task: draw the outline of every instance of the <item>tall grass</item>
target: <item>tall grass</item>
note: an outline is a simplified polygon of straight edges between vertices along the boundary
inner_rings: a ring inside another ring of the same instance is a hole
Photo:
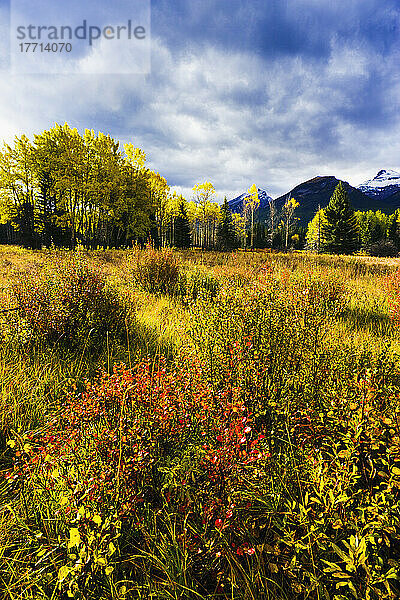
[[[28,342],[9,333],[24,315],[4,312],[0,353],[1,388],[2,476],[0,483],[0,598],[175,599],[345,599],[374,600],[399,597],[400,531],[400,372],[396,338],[397,277],[395,261],[296,254],[183,252],[169,255],[148,250],[133,259],[147,267],[142,280],[132,277],[132,253],[87,253],[84,268],[100,277],[110,311],[128,307],[135,311],[135,320],[124,320],[124,332],[114,338],[100,315],[98,345],[91,347],[84,332],[74,338],[74,346],[55,346],[51,337],[31,335]],[[24,266],[23,257],[36,269],[36,287],[23,293],[27,305],[35,300],[36,289],[47,290],[52,261],[64,261],[63,255],[11,253],[8,268],[11,281]],[[173,282],[162,289],[152,284],[153,271],[167,260],[179,267]],[[9,289],[3,291],[3,307],[10,307]],[[49,300],[58,315],[59,298]]]

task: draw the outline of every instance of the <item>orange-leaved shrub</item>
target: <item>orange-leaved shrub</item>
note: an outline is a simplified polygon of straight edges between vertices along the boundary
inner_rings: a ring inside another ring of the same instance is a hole
[[[146,361],[129,370],[122,365],[114,368],[114,375],[104,375],[97,383],[89,384],[83,394],[71,393],[62,410],[42,430],[13,439],[11,445],[16,452],[14,468],[7,478],[14,483],[23,482],[25,498],[31,495],[36,499],[28,508],[35,523],[33,528],[43,532],[39,539],[32,538],[30,552],[56,553],[60,589],[78,597],[92,589],[99,577],[110,575],[114,568],[124,571],[124,562],[131,564],[131,577],[140,579],[139,566],[167,541],[166,523],[173,517],[175,530],[188,555],[188,571],[185,576],[195,582],[199,593],[216,590],[221,578],[214,570],[216,558],[229,553],[245,563],[255,552],[246,524],[246,513],[251,507],[248,486],[262,480],[271,460],[265,435],[254,427],[253,419],[234,389],[225,389],[216,394],[205,381],[197,361],[188,359],[172,370],[162,360],[156,365]],[[151,577],[159,577],[160,565],[152,565],[149,559]]]
[[[108,332],[111,336],[119,335],[125,329],[125,321],[129,313],[127,303],[122,300],[117,291],[110,287],[99,270],[92,267],[82,258],[77,255],[66,258],[61,257],[46,265],[40,271],[23,273],[11,289],[12,298],[17,308],[14,318],[14,326],[24,330],[26,339],[35,342],[41,340],[52,344],[57,343],[71,347],[82,343],[101,344]]]

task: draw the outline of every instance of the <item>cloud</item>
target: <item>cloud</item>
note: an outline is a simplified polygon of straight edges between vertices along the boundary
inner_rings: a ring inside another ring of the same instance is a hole
[[[123,142],[132,141],[147,152],[149,165],[166,177],[170,185],[190,196],[190,190],[196,182],[207,180],[214,182],[220,200],[243,192],[254,182],[275,196],[286,192],[300,182],[317,175],[335,175],[356,184],[375,175],[380,168],[398,168],[400,144],[398,107],[400,98],[399,49],[394,43],[397,8],[392,3],[369,0],[341,2],[321,4],[315,0],[291,0],[276,2],[247,4],[215,2],[189,3],[173,5],[162,0],[153,0],[153,28],[158,34],[152,40],[152,72],[146,76],[111,75],[107,76],[93,75],[3,77],[0,105],[0,137],[35,132],[66,121],[82,130],[86,127],[108,132]],[[97,63],[107,59],[103,47],[98,47],[90,58]],[[242,29],[237,30],[237,45],[230,37],[236,17],[241,17]],[[373,7],[377,10],[371,21],[381,33],[380,37],[367,25],[365,15],[371,15]],[[211,20],[213,4],[217,21]],[[286,39],[278,41],[280,30]]]

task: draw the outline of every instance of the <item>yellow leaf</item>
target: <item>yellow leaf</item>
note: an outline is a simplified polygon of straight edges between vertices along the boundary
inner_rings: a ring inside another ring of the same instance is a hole
[[[57,478],[61,475],[60,474],[58,469],[54,469],[51,474],[53,478]]]
[[[7,444],[10,448],[14,448],[16,445],[16,444],[15,440],[12,439],[8,441]]]
[[[106,566],[107,564],[107,560],[105,558],[101,557],[99,557],[96,562],[101,566]]]
[[[81,541],[81,539],[79,531],[77,528],[72,528],[70,531],[70,539],[68,543],[68,548],[70,548],[76,545],[77,547]]]
[[[61,581],[63,581],[68,575],[70,571],[69,567],[68,566],[64,566],[60,568],[58,572],[58,579]]]
[[[116,549],[113,543],[111,541],[109,544],[109,556],[111,556],[116,550]]]
[[[107,566],[109,567],[106,567],[105,572],[106,575],[110,575],[113,571],[115,569],[111,566]]]
[[[96,525],[100,526],[102,522],[102,520],[100,516],[101,515],[94,515],[92,520]]]

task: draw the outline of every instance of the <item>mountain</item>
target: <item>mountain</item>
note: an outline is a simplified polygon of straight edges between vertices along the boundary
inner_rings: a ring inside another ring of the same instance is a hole
[[[371,198],[376,198],[384,200],[387,199],[397,192],[400,192],[400,173],[396,171],[383,169],[379,171],[377,175],[372,179],[365,182],[356,188]]]
[[[336,186],[337,186],[340,180],[333,176],[319,176],[302,183],[294,188],[290,192],[276,199],[277,207],[283,205],[288,195],[296,199],[300,205],[296,211],[296,215],[300,219],[299,224],[306,225],[313,218],[317,211],[319,206],[324,209],[327,206]],[[360,210],[364,211],[369,210],[380,210],[388,213],[392,213],[396,207],[394,203],[376,196],[371,197],[359,189],[353,187],[347,182],[342,182],[345,188],[348,192],[351,206],[356,210]]]
[[[400,207],[400,173],[393,171],[381,170],[374,179],[356,188],[352,186],[347,182],[342,182],[349,195],[350,203],[353,209],[362,211],[373,210],[380,210],[388,214],[393,213],[395,209]],[[318,176],[300,184],[287,193],[275,199],[275,204],[278,214],[288,198],[293,197],[299,204],[295,214],[299,219],[298,224],[305,226],[313,218],[319,207],[325,208],[328,204],[336,187],[341,180],[333,176]],[[265,190],[258,188],[260,203],[258,217],[261,222],[268,220],[269,214],[269,203],[272,199]],[[241,212],[243,205],[243,200],[248,193],[244,193],[228,202],[231,212]]]
[[[243,201],[245,197],[249,195],[247,191],[239,196],[233,199],[228,202],[229,209],[234,213],[238,213],[242,211],[243,207]],[[269,208],[269,203],[272,199],[265,190],[258,188],[258,195],[260,202],[259,210],[263,211]]]

